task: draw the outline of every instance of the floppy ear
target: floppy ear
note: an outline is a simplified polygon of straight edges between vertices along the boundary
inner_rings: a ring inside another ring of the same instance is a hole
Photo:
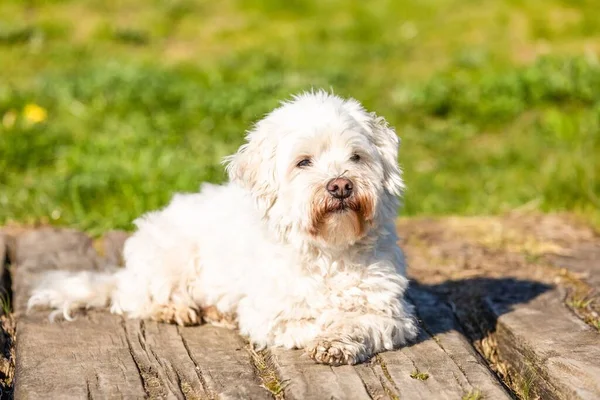
[[[277,186],[275,176],[275,149],[273,143],[269,140],[266,132],[261,132],[261,128],[258,124],[255,128],[246,135],[246,143],[241,146],[236,153],[225,158],[224,161],[230,180],[249,190],[256,202],[259,209],[266,214],[277,198]]]
[[[396,196],[402,195],[405,186],[402,177],[402,173],[398,163],[398,153],[400,141],[395,131],[387,122],[383,117],[379,117],[374,113],[370,114],[371,119],[369,123],[372,129],[374,141],[378,149],[383,161],[384,171],[384,185],[388,192]]]
[[[358,122],[370,133],[373,141],[377,148],[383,162],[384,174],[384,188],[391,194],[395,196],[400,196],[404,189],[404,183],[402,179],[402,173],[398,163],[398,152],[400,141],[395,131],[387,122],[383,117],[379,117],[374,113],[367,112],[358,101],[352,99],[345,102],[345,107],[355,119]]]

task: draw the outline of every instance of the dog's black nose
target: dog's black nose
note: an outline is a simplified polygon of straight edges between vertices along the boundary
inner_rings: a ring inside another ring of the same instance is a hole
[[[345,199],[349,197],[352,193],[353,189],[353,183],[349,179],[343,178],[335,178],[328,182],[326,189],[334,198],[339,199]]]

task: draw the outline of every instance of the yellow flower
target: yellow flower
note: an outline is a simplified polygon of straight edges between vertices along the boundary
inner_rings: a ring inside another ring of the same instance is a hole
[[[39,123],[45,121],[47,118],[47,110],[38,105],[33,103],[29,103],[24,107],[23,114],[26,120],[31,123]]]

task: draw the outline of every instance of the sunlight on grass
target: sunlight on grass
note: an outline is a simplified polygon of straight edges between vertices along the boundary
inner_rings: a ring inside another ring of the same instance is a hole
[[[9,220],[28,222],[43,220],[78,227],[97,233],[113,228],[130,228],[131,221],[143,211],[163,206],[175,191],[196,191],[201,181],[220,182],[225,178],[219,160],[240,145],[245,129],[289,94],[313,87],[333,88],[338,94],[356,97],[395,125],[403,141],[400,159],[408,186],[404,214],[476,214],[499,213],[517,208],[576,212],[600,227],[600,160],[600,90],[599,62],[600,20],[594,1],[542,0],[465,3],[457,0],[360,2],[356,1],[280,1],[217,2],[182,0],[165,1],[33,0],[26,6],[19,0],[5,0],[0,5],[0,169],[0,224]]]

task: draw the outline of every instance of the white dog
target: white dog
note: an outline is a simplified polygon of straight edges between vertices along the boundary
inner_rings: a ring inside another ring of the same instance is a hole
[[[68,320],[73,309],[109,306],[112,313],[186,325],[208,322],[235,325],[256,347],[275,346],[302,348],[317,362],[335,365],[363,362],[378,352],[392,349],[414,338],[418,329],[410,306],[402,298],[407,287],[403,254],[398,246],[394,222],[403,185],[397,161],[399,139],[384,119],[366,111],[358,102],[321,91],[301,94],[284,103],[255,125],[238,151],[226,159],[230,182],[222,186],[205,184],[197,194],[179,194],[161,211],[149,213],[136,221],[138,231],[126,242],[124,253],[127,267],[112,273],[84,272],[80,273],[52,272],[34,291],[28,305],[54,307]]]

